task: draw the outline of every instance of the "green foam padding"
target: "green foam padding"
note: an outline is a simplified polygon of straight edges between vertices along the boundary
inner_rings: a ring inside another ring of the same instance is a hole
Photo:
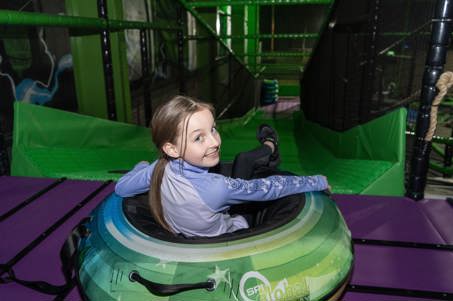
[[[259,112],[252,117],[230,123],[224,128],[220,128],[222,135],[222,159],[227,160],[232,160],[237,152],[244,151],[258,146],[255,136],[257,126],[263,123],[267,123],[275,127],[279,134],[279,148],[282,160],[280,168],[302,175],[321,174],[326,175],[335,193],[367,194],[374,195],[395,195],[402,196],[404,192],[405,129],[406,109],[399,109],[365,124],[341,133],[329,130],[306,120],[301,113],[296,113],[292,117],[276,118],[270,118]]]
[[[252,111],[240,118],[218,121],[218,126],[222,139],[221,157],[223,161],[231,161],[238,152],[250,150],[258,146],[256,138],[256,128],[262,123],[267,123],[275,127],[279,134],[279,149],[282,160],[280,169],[290,171],[300,175],[322,174],[327,176],[334,193],[343,193],[381,195],[404,195],[405,109],[399,109],[368,123],[340,133],[332,131],[305,120],[302,113],[298,112],[289,117],[271,118],[261,111]],[[152,161],[157,157],[157,153],[151,142],[149,129],[128,124],[91,117],[39,106],[15,102],[15,112],[12,175],[23,176],[101,180],[118,179],[122,174],[111,172],[131,169],[136,163],[143,160]]]
[[[122,175],[118,171],[131,169],[139,161],[156,157],[156,152],[150,138],[149,129],[133,125],[73,113],[15,101],[14,108],[15,113],[14,120],[13,156],[11,171],[11,175],[19,176],[43,177],[100,180],[117,179]]]

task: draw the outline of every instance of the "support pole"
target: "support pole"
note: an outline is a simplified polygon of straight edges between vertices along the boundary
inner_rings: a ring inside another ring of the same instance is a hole
[[[107,111],[108,119],[113,120],[117,120],[114,89],[113,72],[110,41],[109,31],[104,28],[101,32],[101,46],[103,63],[105,88],[107,104]],[[106,0],[98,0],[98,16],[103,19],[108,20],[107,9],[107,5]]]
[[[361,94],[360,113],[360,120],[362,123],[367,121],[370,119],[370,115],[372,103],[372,99],[374,90],[374,85],[376,69],[376,66],[378,35],[380,28],[380,16],[381,4],[380,0],[371,0],[371,9],[372,15],[371,15],[369,27],[370,29],[368,41],[368,50],[366,64],[363,71],[362,80]]]
[[[430,125],[430,120],[431,104],[438,92],[435,85],[443,71],[444,66],[452,29],[453,1],[449,0],[437,0],[435,8],[434,17],[432,21],[432,31],[428,54],[426,59],[424,75],[422,81],[422,87],[420,103],[416,125],[416,139],[414,143],[407,189],[406,196],[416,200],[420,200],[424,198],[424,192],[429,164],[429,159],[432,146],[431,141],[426,141],[425,137]]]
[[[184,27],[183,11],[182,7],[179,7],[177,11],[177,19],[178,27],[180,28],[177,32],[177,48],[178,54],[179,88],[179,93],[183,95],[186,93],[185,80],[185,75],[184,77],[185,72],[184,63],[184,38],[183,25]]]
[[[228,74],[227,95],[229,102],[232,98],[232,82],[233,78],[232,71],[232,54],[230,53],[228,53],[228,63],[227,61],[228,67]]]
[[[149,76],[150,78],[149,69],[148,46],[148,42],[146,30],[141,29],[140,32],[140,42],[141,58],[142,76],[143,96],[144,110],[145,122],[145,126],[149,125],[151,118],[151,107],[150,88],[150,84]],[[139,105],[137,109],[138,111]]]
[[[216,7],[221,6],[229,5],[233,6],[256,5],[262,5],[260,6],[269,5],[328,5],[332,3],[332,0],[237,0],[233,1],[227,0],[222,0],[218,1],[203,1],[191,2],[187,1],[189,6],[196,8]]]
[[[445,145],[444,164],[444,168],[450,168],[452,167],[453,153],[453,145],[447,145],[449,144]],[[443,177],[448,178],[449,178],[452,176],[444,172]],[[452,127],[451,134],[452,139],[453,137],[453,129]]]
[[[10,167],[9,161],[8,150],[6,146],[7,145],[5,140],[4,133],[2,125],[0,125],[0,176],[3,175],[9,175]]]

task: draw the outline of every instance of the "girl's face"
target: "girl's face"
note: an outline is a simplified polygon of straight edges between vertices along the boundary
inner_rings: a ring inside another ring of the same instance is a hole
[[[180,155],[184,154],[184,160],[193,165],[201,167],[212,167],[218,164],[220,160],[220,151],[221,139],[219,133],[217,132],[214,118],[211,112],[206,109],[197,112],[192,115],[187,125],[186,140],[186,146],[185,153],[183,149],[184,145],[182,137],[178,138],[176,147],[179,151]]]

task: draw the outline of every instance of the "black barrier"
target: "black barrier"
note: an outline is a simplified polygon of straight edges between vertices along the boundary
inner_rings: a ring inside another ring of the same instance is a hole
[[[145,125],[149,125],[150,124],[152,113],[151,106],[150,87],[151,89],[149,66],[149,62],[148,39],[147,30],[140,30],[140,41],[141,63],[142,76],[143,90],[143,94]],[[138,121],[140,124],[140,117],[138,117]]]
[[[185,78],[184,73],[185,75],[184,64],[184,33],[182,29],[177,31],[177,42],[178,60],[179,82],[179,93],[181,94],[185,94],[186,90],[185,85]],[[182,28],[184,24],[183,13],[183,8],[181,7],[177,9],[177,21],[178,25]]]
[[[411,198],[417,200],[423,199],[429,165],[429,159],[432,147],[431,140],[426,140],[425,137],[430,126],[430,121],[431,105],[438,91],[435,85],[443,71],[446,59],[446,56],[451,37],[452,30],[453,2],[449,0],[438,0],[436,3],[436,8],[433,20],[431,37],[428,54],[426,58],[425,71],[423,76],[421,96],[416,126],[416,139],[414,143],[407,190],[406,195]]]
[[[453,160],[453,146],[451,145],[445,145],[445,151],[443,161],[443,166],[446,168],[448,168],[452,166]],[[450,177],[452,176],[444,172],[443,175],[443,177]],[[451,136],[453,139],[453,128],[452,126],[451,132]]]
[[[380,23],[382,22],[381,11],[381,0],[376,0],[371,4],[372,6],[369,10],[369,19],[368,28],[369,32],[367,35],[366,46],[367,44],[366,58],[362,75],[362,81],[360,97],[359,113],[360,115],[359,122],[367,122],[370,118],[371,112],[370,108],[374,92],[374,83],[376,76],[378,39],[380,30]]]
[[[236,56],[225,42],[217,35],[212,23],[205,21],[215,15],[215,10],[203,10],[197,11],[183,5],[177,1],[160,1],[153,4],[153,13],[150,21],[159,23],[165,20],[175,20],[178,25],[178,30],[172,31],[150,31],[148,42],[152,44],[148,49],[149,81],[134,78],[131,82],[132,108],[138,125],[149,126],[147,121],[154,110],[160,105],[176,94],[184,94],[213,104],[216,109],[217,116],[223,118],[232,118],[242,116],[258,105],[260,94],[260,82],[241,60]],[[151,103],[145,99],[143,90],[149,88]],[[203,39],[193,39],[195,34]]]
[[[6,146],[6,144],[3,131],[3,126],[0,125],[0,176],[9,174],[10,165],[9,161],[9,157],[7,152],[8,150]]]
[[[107,115],[110,120],[117,120],[115,101],[114,83],[113,76],[113,69],[111,51],[110,38],[109,31],[105,29],[101,30],[101,47],[103,63],[105,88],[107,104]],[[108,21],[107,3],[106,0],[97,0],[98,12],[98,17]]]
[[[433,1],[379,0],[339,0],[335,3],[312,57],[308,63],[301,79],[301,106],[307,119],[337,131],[343,131],[371,120],[417,99],[420,90],[419,85],[423,72],[423,61],[426,57],[431,29],[431,20],[434,8]]]

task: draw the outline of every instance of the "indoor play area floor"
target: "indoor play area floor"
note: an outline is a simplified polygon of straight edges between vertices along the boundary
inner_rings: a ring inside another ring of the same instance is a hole
[[[351,230],[354,241],[355,261],[351,281],[342,300],[349,301],[364,301],[375,300],[386,301],[453,300],[453,231],[451,225],[453,218],[453,202],[444,200],[425,200],[417,202],[403,197],[395,197],[333,194],[333,197]],[[2,240],[0,247],[0,263],[11,267],[18,278],[29,280],[40,280],[60,285],[64,283],[64,278],[60,268],[59,250],[73,227],[107,196],[113,191],[114,184],[110,181],[93,181],[7,176],[0,176],[0,183],[0,236]],[[0,283],[0,295],[2,300],[52,300],[53,297],[32,290],[15,283]],[[60,300],[75,301],[82,300],[76,288],[73,288]]]
[[[262,122],[268,122],[279,131],[282,160],[281,169],[300,174],[321,173],[327,175],[334,190],[333,197],[351,230],[354,243],[355,260],[351,281],[342,300],[349,301],[373,300],[388,301],[453,300],[453,229],[450,224],[453,219],[453,201],[445,198],[432,198],[416,202],[404,197],[378,195],[383,189],[387,195],[401,190],[392,188],[401,182],[404,170],[401,153],[402,147],[394,147],[395,159],[387,160],[378,154],[371,159],[360,159],[351,157],[347,148],[343,150],[340,157],[328,150],[336,147],[329,141],[318,140],[319,129],[306,123],[307,131],[301,133],[295,125],[302,121],[293,112],[298,106],[292,102],[281,102],[237,119],[218,124],[223,138],[222,161],[232,160],[237,152],[256,147],[255,129]],[[23,165],[12,162],[15,174],[0,177],[0,238],[0,268],[11,267],[19,279],[40,280],[60,285],[64,283],[59,256],[60,248],[74,226],[85,217],[107,196],[113,192],[114,180],[120,177],[122,171],[129,169],[137,162],[155,154],[150,142],[148,129],[130,125],[114,124],[110,121],[34,106],[21,105],[18,109],[18,121],[26,117],[28,126],[15,133],[16,144],[13,152]],[[1,300],[51,300],[54,298],[14,283],[0,283]],[[379,149],[373,139],[367,140],[370,135],[366,128],[360,130],[365,141],[364,151],[355,149],[354,153],[363,157]],[[60,300],[82,300],[76,288],[71,288]],[[401,124],[405,115],[396,111],[386,122]],[[337,139],[340,146],[348,144],[355,134],[344,140],[328,133],[332,139]],[[113,132],[121,137],[120,143],[103,134]],[[59,135],[55,135],[55,122],[59,123]],[[76,134],[80,141],[66,138]],[[395,136],[393,141],[402,142],[401,137]],[[32,123],[33,118],[40,122]]]

